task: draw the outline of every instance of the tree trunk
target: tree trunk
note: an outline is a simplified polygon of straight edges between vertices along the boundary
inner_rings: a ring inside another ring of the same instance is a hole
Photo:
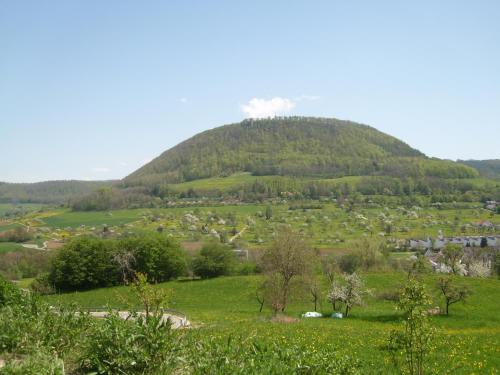
[[[349,307],[346,303],[345,316],[346,318],[348,316],[349,308]]]

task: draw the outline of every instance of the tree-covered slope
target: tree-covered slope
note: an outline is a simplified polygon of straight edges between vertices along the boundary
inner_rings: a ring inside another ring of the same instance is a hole
[[[478,170],[480,174],[484,177],[489,178],[500,179],[500,159],[492,159],[488,160],[458,160],[459,163],[472,167]]]
[[[0,182],[0,203],[22,202],[27,203],[66,203],[69,199],[92,193],[100,188],[112,186],[115,182],[111,181],[84,181],[69,180],[65,181],[50,181],[34,183],[4,183]]]
[[[238,172],[249,172],[255,175],[277,175],[323,177],[337,177],[351,175],[387,175],[400,177],[405,176],[432,176],[452,178],[473,177],[478,174],[474,169],[453,162],[427,158],[424,154],[395,138],[368,126],[342,120],[318,118],[291,117],[259,120],[245,120],[240,123],[223,126],[203,132],[175,146],[124,179],[125,185],[152,185],[183,182],[203,178],[226,176]]]

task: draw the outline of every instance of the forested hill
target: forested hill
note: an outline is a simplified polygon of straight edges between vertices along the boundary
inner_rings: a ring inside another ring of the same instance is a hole
[[[457,162],[474,168],[478,170],[481,175],[482,176],[487,178],[500,179],[500,159],[492,159],[488,160],[458,160]]]
[[[70,180],[62,181],[50,181],[34,183],[6,183],[0,182],[0,203],[66,203],[69,199],[89,194],[101,188],[111,186],[116,182],[112,181],[82,181]]]
[[[176,183],[204,178],[225,176],[240,172],[249,172],[255,175],[278,175],[318,177],[338,177],[350,175],[383,175],[401,177],[434,176],[448,178],[477,177],[477,171],[464,165],[448,161],[427,158],[424,154],[392,136],[383,133],[369,126],[335,119],[296,117],[257,120],[245,120],[240,123],[222,126],[199,134],[168,150],[152,161],[124,179],[125,185],[130,186],[138,185],[149,186],[168,183]]]

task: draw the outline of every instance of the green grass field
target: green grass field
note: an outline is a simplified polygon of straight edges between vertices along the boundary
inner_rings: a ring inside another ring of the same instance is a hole
[[[217,190],[224,192],[234,189],[243,185],[257,181],[271,181],[282,178],[284,176],[256,176],[249,173],[238,173],[230,176],[202,179],[181,183],[169,185],[172,190],[180,192],[192,189],[199,192]],[[313,181],[335,183],[344,183],[351,184],[357,182],[364,177],[360,176],[346,176],[348,177],[343,177],[331,179],[319,179],[311,177],[302,177],[296,181],[302,182]]]
[[[21,245],[17,243],[7,242],[0,242],[0,254],[8,252],[14,252],[21,251],[24,249]]]
[[[96,226],[106,224],[112,226],[125,224],[139,219],[143,210],[138,209],[136,210],[120,210],[109,212],[81,212],[63,211],[59,214],[46,217],[42,219],[47,226],[53,228],[63,228],[70,227],[75,228],[82,225],[89,226]]]
[[[179,281],[160,284],[159,288],[170,288],[173,292],[171,308],[183,312],[202,331],[224,341],[229,335],[241,340],[253,337],[282,340],[283,345],[300,342],[319,350],[327,343],[334,344],[339,352],[354,355],[360,359],[367,373],[388,373],[392,371],[388,352],[384,349],[390,330],[401,326],[400,317],[394,307],[394,303],[377,298],[379,292],[397,288],[405,282],[405,275],[401,273],[370,273],[362,276],[372,295],[366,298],[365,305],[353,308],[350,318],[340,320],[327,318],[313,319],[300,319],[295,323],[272,323],[267,319],[271,312],[258,313],[258,305],[252,294],[261,280],[260,276],[227,277],[200,281]],[[451,307],[450,316],[432,317],[432,323],[438,330],[430,360],[438,373],[455,373],[466,374],[495,373],[500,366],[500,314],[500,280],[461,278],[457,282],[467,284],[473,293],[467,304],[456,304]],[[125,303],[137,305],[125,286],[84,292],[72,293],[45,297],[50,303],[77,304],[84,307],[121,306]],[[300,314],[313,308],[306,298],[295,299],[287,310],[287,315],[298,318]],[[434,305],[439,306],[441,302],[435,288],[437,276],[429,276],[424,280],[434,299]],[[323,298],[320,309],[323,313],[331,314],[332,308]]]

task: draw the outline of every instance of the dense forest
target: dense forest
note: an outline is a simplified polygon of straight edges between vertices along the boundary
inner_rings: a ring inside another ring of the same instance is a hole
[[[89,194],[98,189],[111,186],[115,183],[112,181],[84,181],[68,180],[66,181],[50,181],[34,183],[4,183],[0,182],[0,203],[41,203],[62,204],[75,197]]]
[[[382,175],[397,177],[415,177],[468,178],[477,176],[477,171],[467,166],[449,161],[428,158],[423,154],[397,139],[368,126],[342,120],[304,117],[289,117],[259,120],[245,120],[240,123],[223,126],[203,132],[177,145],[124,179],[125,186],[152,186],[194,180],[202,178],[227,176],[239,172],[249,172],[255,175],[273,175],[327,178],[347,176]]]
[[[491,159],[489,160],[459,160],[456,162],[475,168],[480,174],[480,175],[487,178],[500,179],[500,159]]]

